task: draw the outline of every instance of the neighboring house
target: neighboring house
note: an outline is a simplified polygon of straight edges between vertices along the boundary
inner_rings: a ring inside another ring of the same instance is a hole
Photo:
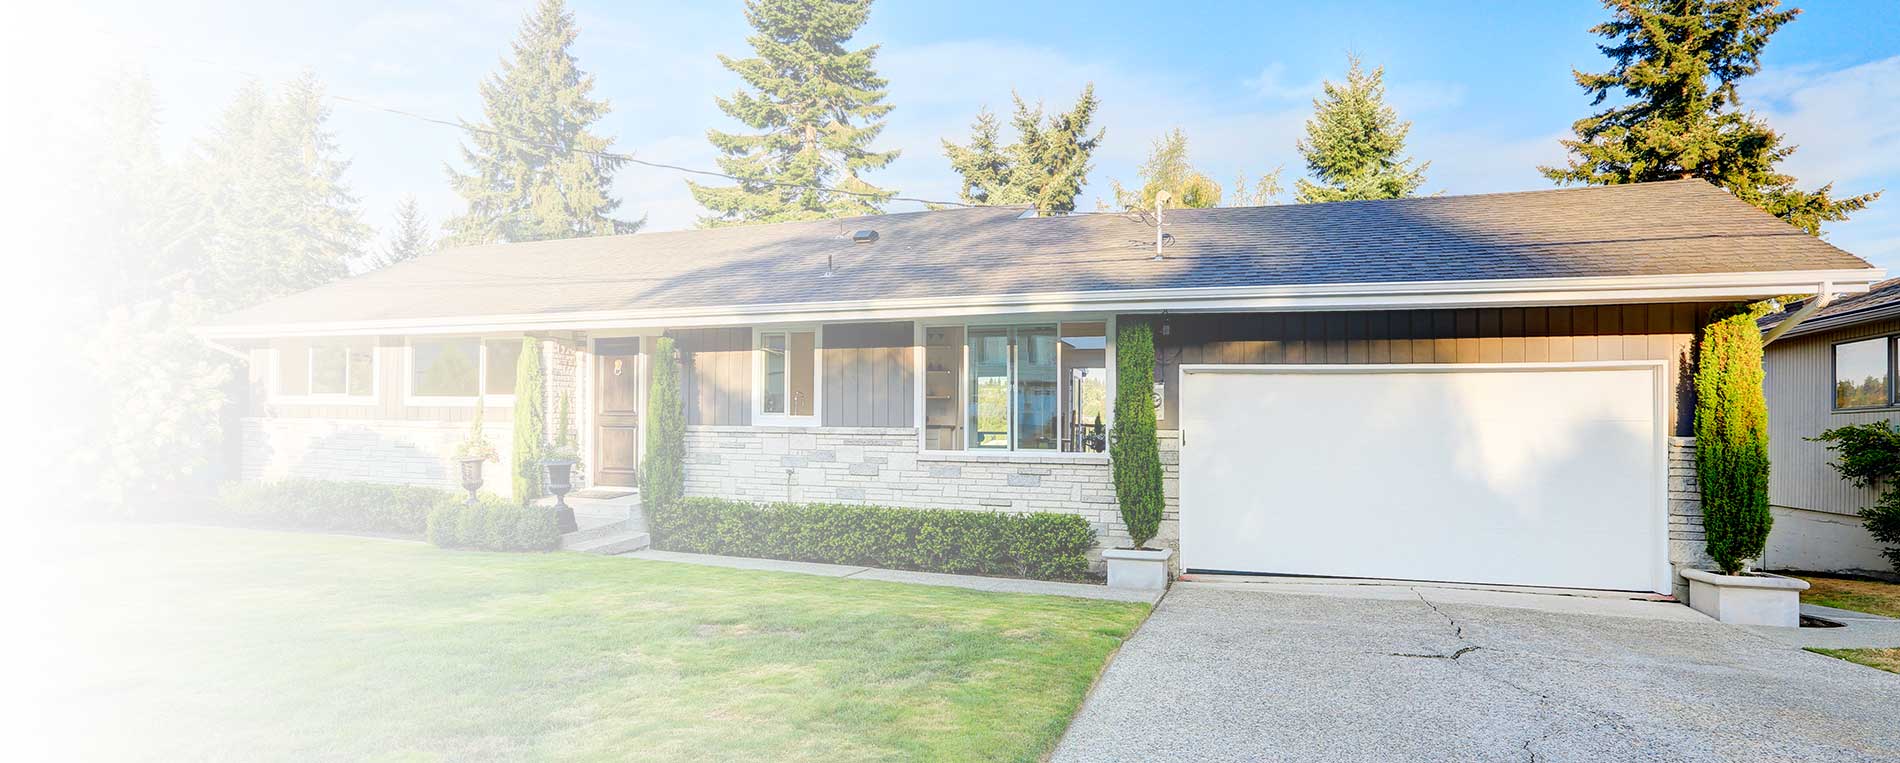
[[[640,419],[655,337],[674,336],[685,371],[689,493],[767,500],[842,501],[986,511],[1054,511],[1086,516],[1104,546],[1127,545],[1099,428],[1112,428],[1116,328],[1134,320],[1154,323],[1167,508],[1160,538],[1188,570],[1414,579],[1672,592],[1674,564],[1701,564],[1700,511],[1692,483],[1690,345],[1715,305],[1783,294],[1862,291],[1881,271],[1698,180],[1492,195],[1165,212],[1164,248],[1148,213],[1027,218],[1022,208],[977,208],[810,222],[476,247],[435,254],[232,314],[203,329],[206,338],[250,354],[255,393],[243,422],[247,477],[311,476],[453,485],[447,453],[483,400],[493,441],[507,444],[513,351],[523,335],[538,337],[551,369],[548,393],[572,392],[590,481],[631,487],[641,458]]]
[[[1760,321],[1771,340],[1765,349],[1765,386],[1769,409],[1771,468],[1769,493],[1775,521],[1761,565],[1771,569],[1889,574],[1893,571],[1856,512],[1877,500],[1877,490],[1856,487],[1841,479],[1826,444],[1809,440],[1831,427],[1894,420],[1900,413],[1895,381],[1895,345],[1900,333],[1900,278],[1879,283],[1865,293],[1837,299],[1817,308],[1812,298]],[[1776,334],[1775,329],[1797,316],[1802,319]]]

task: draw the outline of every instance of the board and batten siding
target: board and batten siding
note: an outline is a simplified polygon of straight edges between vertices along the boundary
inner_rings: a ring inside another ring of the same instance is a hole
[[[1833,458],[1825,444],[1806,440],[1830,428],[1900,418],[1900,408],[1865,409],[1838,413],[1833,408],[1833,376],[1832,347],[1839,342],[1900,334],[1900,318],[1814,334],[1781,339],[1768,346],[1765,355],[1765,388],[1769,411],[1770,449],[1770,503],[1776,506],[1851,515],[1878,499],[1878,490],[1856,487],[1844,480],[1831,465]]]
[[[821,373],[822,393],[821,420],[825,427],[914,427],[914,330],[911,322],[865,324],[828,324],[823,327]]]
[[[687,425],[750,426],[752,415],[751,376],[752,372],[752,341],[750,327],[675,330],[668,333],[677,340],[683,371],[682,395],[687,404]]]
[[[1158,379],[1165,382],[1161,429],[1172,430],[1178,420],[1179,367],[1184,364],[1374,364],[1562,362],[1606,360],[1669,360],[1670,387],[1675,391],[1670,421],[1675,436],[1692,436],[1693,385],[1688,373],[1694,340],[1716,303],[1674,303],[1633,305],[1290,313],[1250,313],[1156,316]]]

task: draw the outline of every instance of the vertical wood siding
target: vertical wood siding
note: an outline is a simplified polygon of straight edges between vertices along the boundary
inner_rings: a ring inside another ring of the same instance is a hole
[[[911,322],[867,324],[830,324],[823,327],[821,420],[824,426],[853,427],[909,427],[914,425],[914,371],[912,364],[914,337]]]
[[[683,393],[687,409],[687,424],[692,425],[742,426],[751,424],[752,339],[749,327],[678,330],[669,333],[677,340],[684,372]]]
[[[1833,427],[1896,419],[1900,408],[1837,412],[1833,410],[1832,346],[1839,342],[1900,333],[1900,320],[1888,320],[1818,334],[1778,340],[1767,348],[1765,363],[1770,429],[1770,500],[1773,505],[1842,514],[1854,514],[1875,501],[1879,491],[1853,487],[1830,465],[1834,458],[1824,444],[1805,440]]]
[[[1553,362],[1604,360],[1667,360],[1675,401],[1670,414],[1672,431],[1678,436],[1692,435],[1693,387],[1688,372],[1694,338],[1715,304],[1673,304],[1350,312],[1178,315],[1166,317],[1170,332],[1163,337],[1157,328],[1158,379],[1165,382],[1163,429],[1173,429],[1178,417],[1179,367],[1184,364],[1360,364]]]

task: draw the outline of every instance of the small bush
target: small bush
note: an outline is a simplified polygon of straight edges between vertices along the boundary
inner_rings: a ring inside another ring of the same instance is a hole
[[[419,537],[423,535],[430,510],[437,504],[454,498],[454,493],[434,488],[355,482],[296,479],[273,482],[246,482],[227,485],[221,491],[207,519],[251,526],[346,532],[380,533]]]
[[[1813,440],[1824,442],[1837,458],[1833,465],[1843,478],[1858,487],[1880,489],[1880,495],[1874,504],[1858,511],[1865,527],[1876,541],[1886,546],[1883,553],[1895,570],[1900,572],[1900,432],[1887,420],[1858,425],[1851,425],[1827,430]]]
[[[1078,581],[1088,577],[1088,552],[1097,543],[1093,529],[1080,516],[1048,513],[1011,514],[937,509],[916,509],[848,504],[758,504],[697,496],[647,510],[655,549],[937,572]]]
[[[517,505],[489,494],[482,494],[476,504],[471,506],[459,501],[443,501],[427,514],[426,538],[434,545],[445,548],[467,548],[498,551],[548,551],[558,547],[560,534],[553,510],[547,507]]]

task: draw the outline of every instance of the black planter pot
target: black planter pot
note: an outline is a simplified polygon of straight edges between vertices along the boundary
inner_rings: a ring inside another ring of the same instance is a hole
[[[462,487],[468,492],[467,503],[472,506],[476,503],[477,492],[483,484],[483,465],[486,459],[482,457],[460,457],[456,459],[460,467],[460,475]]]
[[[546,460],[543,464],[547,475],[547,488],[556,498],[555,510],[558,527],[561,533],[575,532],[579,529],[573,511],[564,501],[564,497],[572,488],[572,469],[576,462],[568,459]]]

